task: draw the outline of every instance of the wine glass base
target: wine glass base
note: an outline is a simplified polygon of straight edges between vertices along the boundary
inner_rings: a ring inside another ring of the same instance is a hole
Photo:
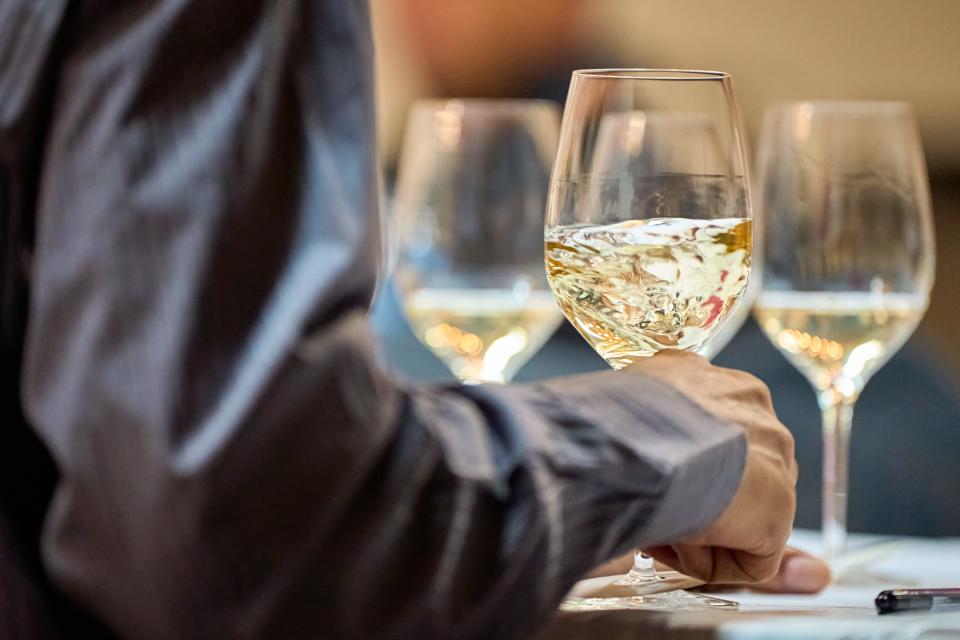
[[[637,596],[648,596],[670,591],[688,589],[700,586],[705,582],[687,576],[679,572],[670,570],[660,571],[645,571],[634,567],[614,584],[618,586],[629,587]]]
[[[702,585],[704,582],[675,571],[663,571],[652,574],[641,570],[632,570],[627,574],[619,578],[610,577],[589,579],[579,583],[561,605],[562,610],[573,611],[631,609],[692,610],[718,609],[737,610],[740,603],[684,590]]]
[[[569,597],[561,603],[560,609],[566,611],[592,611],[634,609],[688,611],[698,611],[719,609],[733,611],[739,609],[739,603],[707,595],[680,590],[648,595],[624,597],[595,597],[591,598],[577,597]]]

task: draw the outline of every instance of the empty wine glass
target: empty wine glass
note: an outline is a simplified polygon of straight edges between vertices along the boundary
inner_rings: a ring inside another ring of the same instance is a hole
[[[854,404],[867,381],[907,340],[924,314],[934,277],[934,239],[929,191],[922,149],[911,106],[902,103],[837,101],[786,104],[767,110],[758,153],[758,194],[765,221],[763,285],[754,313],[767,336],[816,389],[823,418],[823,532],[825,557],[834,564],[843,553],[846,536],[848,448]]]
[[[556,149],[559,121],[557,106],[547,101],[503,100],[421,101],[410,111],[394,203],[399,241],[399,253],[395,276],[403,308],[416,336],[465,383],[507,382],[555,331],[562,318],[545,279],[541,235],[549,168]]]
[[[574,72],[562,123],[560,144],[551,180],[545,232],[548,278],[565,316],[597,352],[616,370],[668,348],[704,352],[731,316],[747,286],[752,256],[752,217],[740,120],[729,75],[721,72],[611,69]],[[634,569],[622,582],[640,595],[603,602],[572,601],[581,607],[701,607],[736,604],[684,592],[660,593],[671,576],[657,575],[650,561],[638,553]]]

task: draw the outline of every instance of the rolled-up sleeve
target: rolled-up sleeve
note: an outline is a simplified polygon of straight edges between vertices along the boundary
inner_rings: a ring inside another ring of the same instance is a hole
[[[636,545],[666,542],[702,527],[718,516],[738,487],[744,459],[744,436],[664,384],[637,375],[604,373],[525,386],[421,387],[398,382],[378,368],[365,312],[375,283],[379,242],[367,7],[353,0],[90,2],[75,5],[58,74],[40,178],[23,396],[28,418],[58,463],[60,478],[44,527],[44,562],[56,585],[124,636],[139,638],[510,638],[542,623],[572,583],[589,568]]]

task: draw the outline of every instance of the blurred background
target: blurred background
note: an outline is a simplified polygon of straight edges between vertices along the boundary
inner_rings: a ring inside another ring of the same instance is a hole
[[[960,291],[960,84],[956,80],[960,56],[960,3],[955,0],[805,0],[739,0],[721,3],[704,0],[443,0],[372,0],[377,57],[378,122],[388,204],[410,104],[423,97],[498,97],[564,99],[572,69],[595,67],[633,67],[717,69],[732,73],[749,135],[755,141],[764,108],[778,101],[796,99],[880,99],[912,102],[919,118],[931,180],[938,241],[937,278],[928,313],[916,335],[870,382],[857,406],[851,447],[850,530],[913,535],[960,535],[960,321],[956,318]],[[808,383],[779,354],[750,320],[715,362],[751,371],[770,385],[778,413],[795,434],[800,465],[798,526],[818,528],[820,515],[820,420],[815,397]],[[387,280],[374,307],[374,321],[386,363],[399,374],[419,380],[452,381],[454,376],[412,336]],[[566,323],[517,376],[520,381],[607,368],[605,364]]]

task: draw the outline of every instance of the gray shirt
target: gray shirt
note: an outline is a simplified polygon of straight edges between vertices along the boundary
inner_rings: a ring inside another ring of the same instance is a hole
[[[56,465],[55,487],[42,512],[41,570],[56,588],[119,634],[133,638],[508,638],[524,634],[545,620],[574,581],[591,567],[634,546],[662,543],[699,529],[719,515],[737,488],[744,460],[744,437],[663,383],[637,375],[605,373],[524,386],[424,387],[399,383],[377,367],[366,315],[377,273],[378,235],[370,38],[366,3],[358,0],[74,0],[3,0],[0,4],[0,160],[3,164],[6,233],[4,331],[11,351],[25,329],[26,344],[7,415],[26,415],[1,427],[12,434],[19,424],[38,436]],[[17,286],[30,294],[23,327],[17,324]]]

